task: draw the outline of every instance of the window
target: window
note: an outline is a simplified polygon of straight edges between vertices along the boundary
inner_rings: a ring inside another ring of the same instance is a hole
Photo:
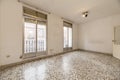
[[[27,57],[32,57],[37,55],[35,54],[44,53],[46,52],[46,19],[47,19],[45,14],[40,13],[33,10],[29,9],[25,7],[23,8],[24,10],[24,56]]]
[[[24,53],[29,53],[36,52],[36,25],[35,20],[26,19],[25,17],[24,28]],[[29,20],[29,21],[28,22],[28,20]]]
[[[38,52],[42,51],[46,51],[46,25],[45,25],[43,21],[43,23],[39,21],[37,25],[37,50]]]
[[[69,23],[64,21],[64,29],[63,27],[64,33],[64,51],[67,51],[72,49],[72,24]]]

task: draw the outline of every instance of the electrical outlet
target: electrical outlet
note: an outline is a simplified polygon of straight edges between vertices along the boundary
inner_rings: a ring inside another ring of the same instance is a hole
[[[9,55],[5,56],[8,58],[11,56]]]

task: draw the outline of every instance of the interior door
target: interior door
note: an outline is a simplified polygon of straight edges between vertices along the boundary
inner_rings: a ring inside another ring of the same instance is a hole
[[[113,56],[120,59],[120,26],[118,26],[114,28],[114,34],[113,47]]]

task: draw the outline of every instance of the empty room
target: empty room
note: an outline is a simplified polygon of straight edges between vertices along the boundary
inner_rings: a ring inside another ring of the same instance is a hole
[[[120,0],[0,0],[0,80],[120,80]]]

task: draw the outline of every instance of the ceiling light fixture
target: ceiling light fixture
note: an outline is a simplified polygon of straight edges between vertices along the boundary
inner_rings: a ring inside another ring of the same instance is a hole
[[[88,17],[88,11],[86,11],[82,13],[82,17]]]

